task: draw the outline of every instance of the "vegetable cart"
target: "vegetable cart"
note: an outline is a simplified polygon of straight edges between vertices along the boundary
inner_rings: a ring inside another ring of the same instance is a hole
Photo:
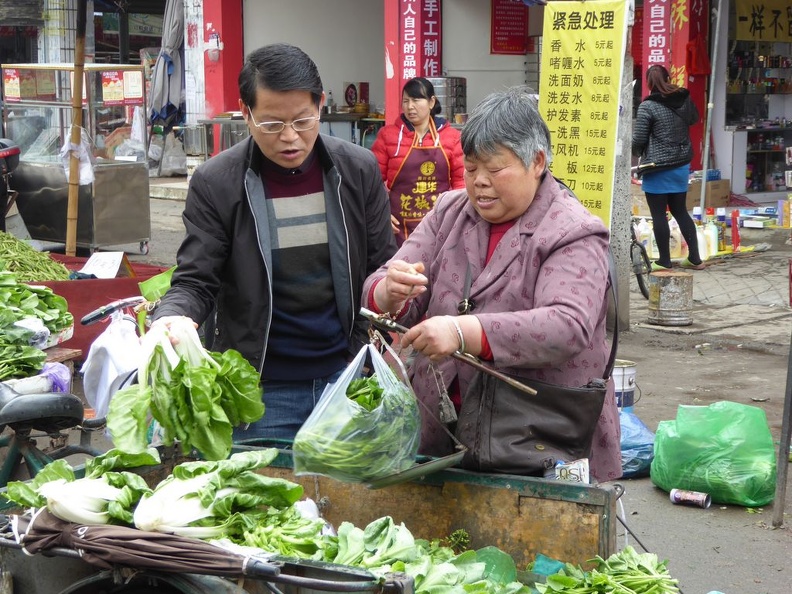
[[[281,448],[274,463],[258,472],[303,484],[306,494],[316,501],[324,518],[337,527],[343,520],[362,526],[382,516],[391,516],[396,523],[405,523],[417,538],[432,539],[464,528],[470,535],[472,549],[493,545],[511,555],[519,568],[523,568],[539,553],[573,563],[583,564],[596,555],[607,557],[616,550],[616,511],[617,487],[606,485],[594,486],[537,478],[475,473],[457,469],[444,470],[380,489],[371,489],[361,484],[342,483],[325,477],[293,475],[291,452]],[[15,591],[30,594],[90,594],[102,592],[171,593],[203,594],[208,592],[246,594],[280,591],[300,593],[338,591],[411,592],[412,586],[407,575],[394,575],[383,584],[373,584],[370,575],[360,570],[332,564],[273,558],[279,574],[273,577],[244,577],[241,572],[235,579],[199,574],[169,574],[135,567],[100,571],[79,558],[79,554],[70,549],[56,550],[53,556],[25,555],[12,540],[0,541],[0,567],[14,577]],[[170,474],[175,465],[185,460],[168,449],[163,451],[163,464],[142,469],[140,473],[151,486]],[[111,589],[109,585],[135,575],[128,589]],[[235,451],[260,449],[256,446],[236,446]]]

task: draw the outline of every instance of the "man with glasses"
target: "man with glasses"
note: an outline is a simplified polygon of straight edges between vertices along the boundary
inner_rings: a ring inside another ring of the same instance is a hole
[[[187,233],[177,255],[177,265],[171,287],[156,310],[156,323],[168,323],[169,316],[187,316],[200,325],[216,311],[216,324],[210,348],[220,351],[233,348],[241,352],[261,374],[266,410],[263,419],[249,427],[235,429],[235,441],[263,438],[292,439],[315,405],[326,384],[336,379],[366,338],[366,324],[358,315],[363,280],[396,252],[386,194],[374,155],[363,147],[319,133],[319,119],[325,96],[316,64],[299,48],[285,44],[272,44],[249,53],[239,75],[239,104],[252,136],[212,158],[197,169],[190,182],[183,218]]]

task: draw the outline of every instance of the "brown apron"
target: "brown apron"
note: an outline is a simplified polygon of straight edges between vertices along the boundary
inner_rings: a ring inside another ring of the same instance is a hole
[[[398,219],[399,230],[396,236],[398,245],[402,244],[407,237],[417,226],[424,216],[433,206],[438,195],[451,189],[451,170],[448,158],[439,140],[439,135],[431,118],[429,128],[433,141],[433,146],[420,146],[421,140],[416,132],[413,142],[396,175],[389,191],[390,195],[391,213]]]

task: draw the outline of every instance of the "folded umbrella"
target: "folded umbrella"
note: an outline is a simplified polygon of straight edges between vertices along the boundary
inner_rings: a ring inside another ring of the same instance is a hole
[[[84,562],[105,569],[122,566],[173,573],[192,573],[230,577],[248,576],[253,577],[274,577],[280,575],[280,566],[252,557],[231,552],[201,540],[168,534],[142,531],[131,527],[107,525],[91,526],[66,522],[49,513],[44,507],[30,515],[12,516],[11,521],[15,539],[25,552],[32,555],[52,548],[61,547],[77,551]]]

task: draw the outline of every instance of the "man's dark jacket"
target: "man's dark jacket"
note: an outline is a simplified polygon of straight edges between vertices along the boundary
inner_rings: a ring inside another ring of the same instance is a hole
[[[689,163],[693,157],[693,148],[690,140],[689,127],[699,121],[699,115],[687,89],[682,88],[678,91],[665,96],[654,91],[639,105],[633,126],[632,139],[632,153],[639,157],[642,165],[653,163],[656,165],[643,171],[646,173],[674,168]]]
[[[264,187],[259,173],[263,156],[251,137],[214,157],[198,168],[191,179],[183,216],[187,236],[177,252],[177,267],[169,290],[156,311],[155,318],[184,314],[200,324],[204,322],[216,306],[216,322],[212,350],[236,349],[260,371],[266,351],[271,321],[271,276],[272,266]],[[389,201],[375,157],[367,149],[329,136],[319,135],[315,147],[323,169],[328,238],[334,288],[340,321],[350,341],[350,352],[355,353],[365,339],[366,323],[359,315],[362,285],[367,276],[390,258],[397,251],[390,221]]]

